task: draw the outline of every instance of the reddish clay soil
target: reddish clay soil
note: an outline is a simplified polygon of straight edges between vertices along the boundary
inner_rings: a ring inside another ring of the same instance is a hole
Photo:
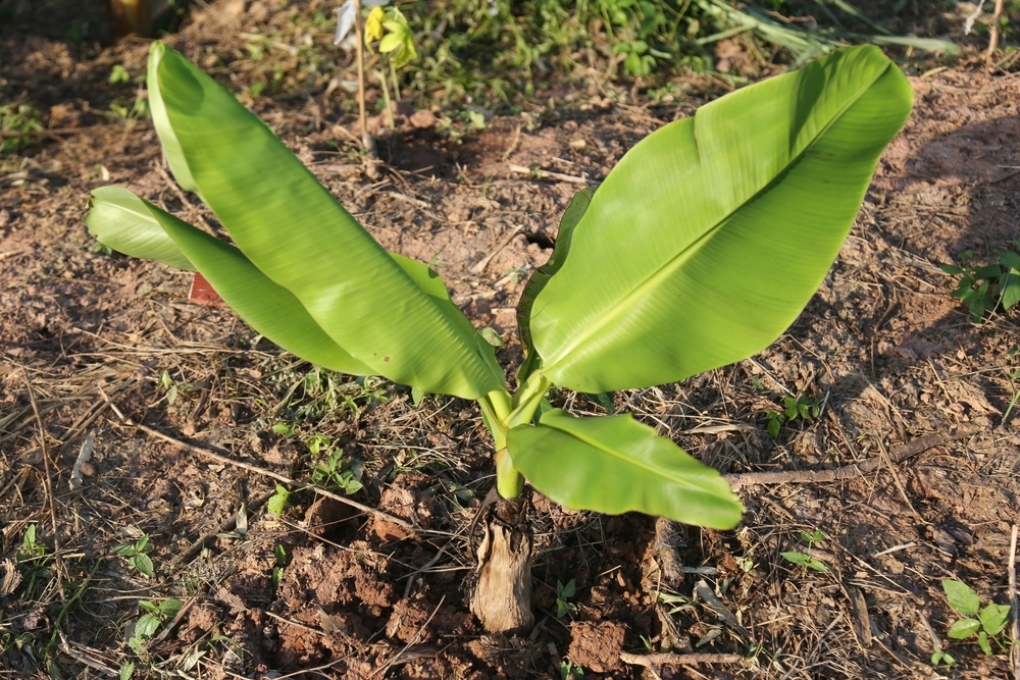
[[[1007,603],[1011,531],[1015,536],[1020,490],[1020,417],[1003,418],[1019,387],[1018,308],[974,325],[938,266],[971,249],[977,262],[992,262],[1020,236],[1020,75],[966,63],[911,76],[917,104],[907,126],[885,154],[852,234],[814,300],[786,335],[755,358],[662,388],[616,394],[616,404],[725,474],[800,471],[805,478],[734,478],[748,512],[734,531],[700,530],[633,514],[615,517],[563,509],[532,492],[536,628],[511,638],[486,636],[467,608],[465,587],[474,568],[468,525],[493,480],[488,439],[474,403],[428,397],[416,408],[406,388],[316,370],[257,337],[227,309],[189,303],[190,274],[96,250],[83,221],[90,189],[119,183],[184,218],[216,229],[214,216],[169,180],[149,121],[110,121],[109,103],[134,95],[134,87],[107,83],[113,64],[141,74],[148,45],[141,40],[101,49],[0,29],[4,94],[33,101],[49,130],[20,155],[0,159],[0,677],[45,677],[44,658],[61,677],[100,678],[133,661],[136,678],[178,673],[190,678],[559,678],[564,668],[583,667],[585,678],[1008,678],[1013,672],[1007,654],[982,655],[975,642],[950,640],[945,633],[956,617],[941,590],[941,579],[964,580],[987,602]],[[434,265],[476,327],[494,329],[506,343],[497,352],[510,372],[521,359],[513,310],[529,271],[549,257],[561,213],[576,190],[599,182],[633,143],[658,127],[697,108],[697,98],[663,106],[587,92],[500,117],[456,140],[437,127],[443,111],[408,108],[396,134],[380,139],[378,164],[359,156],[349,94],[316,86],[295,94],[246,100],[385,247]],[[253,3],[241,14],[221,0],[219,14],[201,10],[169,43],[240,91],[252,80],[239,35],[290,25],[274,3]],[[267,513],[267,500],[281,477],[307,483],[318,456],[308,449],[310,434],[327,436],[355,464],[365,488],[351,496],[369,512],[305,491],[293,492],[281,517]],[[174,597],[184,605],[139,652],[129,647],[142,602]],[[822,404],[819,418],[787,424],[775,440],[767,432],[767,414],[802,392]],[[150,536],[155,574],[145,577],[113,549],[144,534]],[[46,553],[29,564],[14,564],[32,524]],[[604,413],[584,396],[565,392],[554,399],[573,413]],[[870,472],[828,481],[817,472],[872,460]],[[825,572],[798,567],[779,554],[797,550],[825,564]],[[93,449],[77,490],[71,490],[73,467],[87,442]],[[952,672],[930,663],[937,644],[960,662]],[[572,581],[577,594],[558,603],[557,585]],[[819,530],[825,537],[808,547],[800,535]],[[272,430],[281,421],[297,426],[290,436]],[[295,3],[308,15],[322,3]]]

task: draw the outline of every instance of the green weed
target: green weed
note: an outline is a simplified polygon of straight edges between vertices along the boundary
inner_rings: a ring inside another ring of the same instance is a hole
[[[577,609],[577,605],[569,601],[576,593],[576,584],[573,578],[565,584],[557,580],[556,592],[557,596],[556,602],[557,606],[557,617],[561,618]]]
[[[148,535],[143,533],[141,537],[135,543],[125,543],[119,544],[114,547],[114,552],[118,555],[126,558],[135,569],[148,578],[153,576],[154,566],[152,561],[148,554],[153,548]]]
[[[275,493],[267,500],[267,509],[270,514],[281,517],[289,499],[290,493],[288,489],[280,484],[276,484],[275,489]]]
[[[155,636],[161,626],[176,616],[183,604],[180,600],[173,598],[168,598],[158,603],[146,600],[139,601],[139,607],[144,613],[134,623],[133,633],[128,642],[129,647],[140,657],[145,657],[144,643]]]
[[[31,133],[43,131],[39,111],[30,105],[24,104],[5,104],[0,106],[0,154],[16,153],[31,144]]]
[[[280,544],[276,544],[274,550],[275,564],[272,571],[272,582],[274,587],[278,587],[282,580],[284,575],[284,571],[287,563],[287,555],[284,546]]]
[[[560,667],[560,680],[583,680],[585,676],[584,670],[581,666],[573,664],[568,659],[562,659]]]
[[[361,474],[361,465],[357,462],[343,456],[343,450],[339,448],[332,448],[328,437],[318,435],[324,442],[320,450],[317,444],[309,449],[315,454],[323,453],[313,468],[311,478],[313,484],[329,491],[343,490],[347,495],[351,495],[361,490],[363,486],[360,480]]]
[[[48,564],[52,556],[44,545],[40,544],[37,540],[37,525],[31,524],[26,528],[20,548],[15,551],[15,559],[18,569],[28,576],[24,597],[28,601],[36,595],[36,589],[39,583],[49,578]]]
[[[801,566],[805,574],[807,569],[823,573],[827,573],[829,569],[824,563],[808,554],[800,551],[790,551],[781,553],[782,557],[789,562]],[[817,529],[810,533],[801,530],[800,537],[801,541],[806,544],[808,551],[812,548],[814,544],[818,543],[826,539],[824,533]]]
[[[940,264],[942,271],[950,275],[960,276],[957,287],[951,294],[967,304],[973,323],[982,323],[988,312],[1001,308],[1005,312],[1014,307],[1020,300],[1020,254],[1012,251],[1006,251],[1000,254],[998,263],[987,265],[977,265],[973,263],[974,255],[973,250],[967,250],[959,255],[958,260],[961,264]],[[1016,247],[1020,250],[1020,238],[1016,243]]]
[[[993,646],[1001,653],[1007,653],[1011,645],[1016,644],[1005,632],[1010,612],[1010,605],[988,604],[982,608],[979,597],[970,587],[959,581],[947,579],[940,582],[948,602],[953,611],[961,617],[952,623],[947,632],[949,639],[964,640],[976,637],[979,647],[985,654],[990,656],[994,653]],[[955,659],[938,646],[931,659],[933,666],[943,662],[951,666],[956,664]]]
[[[134,79],[136,88],[133,98],[118,97],[108,105],[107,117],[113,122],[130,121],[151,118],[148,99],[144,89],[146,75],[144,74]],[[111,84],[132,84],[132,78],[130,73],[123,65],[115,64],[108,79]]]
[[[783,412],[767,412],[768,421],[767,428],[770,435],[774,438],[778,438],[782,425],[799,419],[808,423],[820,415],[820,406],[817,400],[802,392],[796,397],[787,397],[783,399],[784,408]]]

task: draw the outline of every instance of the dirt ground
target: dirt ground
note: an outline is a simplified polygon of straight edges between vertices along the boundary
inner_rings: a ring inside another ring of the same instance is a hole
[[[493,480],[485,429],[472,402],[428,397],[416,408],[406,388],[315,370],[258,338],[226,308],[189,303],[190,274],[96,250],[83,221],[90,189],[119,183],[191,221],[212,223],[212,215],[170,181],[148,120],[111,120],[110,104],[134,95],[134,86],[107,82],[114,64],[141,74],[147,50],[144,40],[104,48],[0,29],[0,59],[7,94],[32,100],[49,131],[20,156],[0,157],[0,677],[113,678],[130,662],[137,677],[240,678],[561,678],[578,666],[587,678],[1017,678],[1007,653],[984,656],[974,641],[950,640],[946,633],[953,621],[940,580],[963,580],[986,602],[1008,603],[1020,490],[1020,417],[1003,418],[1018,389],[1020,307],[974,325],[939,266],[972,249],[977,262],[993,261],[1020,237],[1020,75],[969,61],[911,76],[916,110],[882,159],[857,224],[817,295],[787,334],[755,358],[677,384],[615,395],[616,411],[629,411],[732,479],[748,509],[741,525],[728,533],[679,526],[634,514],[615,517],[561,509],[534,492],[536,628],[527,636],[486,637],[468,610],[463,585],[474,567],[467,526]],[[659,107],[615,93],[569,92],[452,137],[440,130],[441,110],[407,109],[398,134],[380,141],[378,165],[357,154],[350,94],[316,86],[287,95],[248,98],[250,103],[386,248],[434,264],[477,328],[493,328],[506,343],[497,352],[509,372],[520,360],[513,309],[529,271],[550,256],[560,214],[576,190],[599,182],[628,149],[651,130],[698,107],[696,96]],[[167,41],[241,92],[246,84],[241,37],[285,22],[265,4],[220,1]],[[365,487],[350,497],[362,508],[305,489],[325,438],[342,450]],[[767,434],[768,413],[802,392],[822,406],[819,418],[785,424],[776,439]],[[142,646],[136,643],[146,604],[183,603]],[[144,536],[151,541],[151,578],[114,549]],[[575,413],[604,413],[583,395],[563,392],[555,401]],[[294,490],[280,518],[266,510],[278,482]],[[825,482],[824,471],[864,460],[870,471]],[[795,550],[825,565],[821,572],[793,564],[779,554]],[[959,662],[954,669],[930,663],[938,646]],[[801,532],[823,536],[807,546]],[[573,596],[556,592],[573,580]]]

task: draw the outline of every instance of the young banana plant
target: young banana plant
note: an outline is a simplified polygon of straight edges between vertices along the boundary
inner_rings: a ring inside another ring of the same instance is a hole
[[[451,300],[442,279],[426,265],[384,250],[255,115],[178,53],[155,42],[149,60],[148,84],[154,124],[179,186],[205,200],[237,245],[225,243],[117,186],[94,190],[87,224],[102,243],[123,253],[201,272],[224,301],[261,334],[311,363],[355,375],[380,375],[418,390],[476,400],[492,437],[499,499],[486,527],[472,609],[489,631],[514,631],[530,627],[530,534],[520,500],[526,479],[543,494],[567,507],[613,513],[638,511],[706,527],[732,528],[743,508],[723,477],[628,415],[583,419],[549,407],[544,398],[551,385],[588,393],[647,387],[684,378],[749,357],[773,342],[797,317],[829,269],[854,221],[880,155],[909,115],[913,95],[903,74],[874,46],[839,50],[791,73],[737,91],[651,134],[628,153],[597,190],[580,192],[564,215],[553,255],[528,281],[517,311],[525,358],[512,393],[492,348]]]

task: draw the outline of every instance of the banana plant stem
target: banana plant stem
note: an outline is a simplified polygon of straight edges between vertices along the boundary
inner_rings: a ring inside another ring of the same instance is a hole
[[[378,72],[379,78],[381,84],[384,103],[386,110],[391,130],[395,130],[395,122],[393,108],[391,104],[391,100],[385,74],[381,68]]]
[[[359,126],[362,138],[362,142],[367,150],[370,146],[367,131],[365,107],[365,88],[363,42],[361,24],[361,4],[360,0],[355,0],[355,19],[354,23],[356,43],[356,55],[358,83]]]
[[[495,456],[497,471],[497,479],[496,486],[500,497],[504,499],[510,499],[518,497],[523,490],[524,478],[514,466],[506,448],[499,449]]]

